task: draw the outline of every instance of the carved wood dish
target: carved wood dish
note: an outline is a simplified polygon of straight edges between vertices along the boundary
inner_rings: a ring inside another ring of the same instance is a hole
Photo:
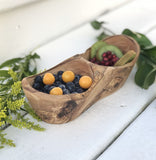
[[[44,121],[48,123],[57,123],[55,124],[65,123],[72,120],[76,118],[93,104],[100,99],[105,97],[111,94],[117,90],[122,87],[129,75],[139,55],[140,51],[139,46],[135,40],[127,36],[123,35],[115,35],[117,36],[112,36],[105,39],[104,40],[107,44],[111,44],[117,46],[123,53],[123,54],[130,50],[134,50],[136,52],[136,56],[131,62],[126,64],[122,66],[115,67],[111,66],[103,66],[92,63],[89,60],[90,51],[90,47],[86,52],[82,54],[78,54],[66,60],[52,68],[43,72],[37,75],[43,75],[47,72],[56,73],[60,70],[71,70],[77,74],[86,75],[90,76],[93,80],[91,87],[86,91],[82,93],[61,95],[52,95],[40,92],[36,90],[32,87],[33,82],[36,75],[24,78],[22,81],[22,86],[25,94],[30,104],[38,116]]]

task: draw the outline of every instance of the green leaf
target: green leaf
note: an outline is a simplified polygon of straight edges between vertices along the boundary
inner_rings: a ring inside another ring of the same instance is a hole
[[[31,58],[34,59],[39,59],[40,57],[37,53],[33,53],[35,54],[31,55]]]
[[[105,22],[99,22],[95,20],[96,21],[92,21],[91,24],[91,25],[94,29],[98,30],[103,26],[101,25]]]
[[[36,114],[35,111],[31,108],[27,102],[25,102],[24,105],[24,110],[28,113],[34,118],[38,121],[42,121],[41,120]]]
[[[9,78],[10,76],[10,74],[8,74],[8,70],[0,70],[0,77],[4,77]]]
[[[121,33],[129,36],[130,36],[136,40],[139,44],[141,48],[142,49],[146,47],[148,47],[152,45],[151,41],[144,35],[140,33],[131,31],[132,30],[126,29]]]
[[[156,64],[156,46],[151,46],[153,47],[148,47],[144,48],[143,53],[142,54],[148,57],[152,62]]]
[[[4,145],[3,147],[1,144],[0,149],[4,148]]]
[[[15,147],[15,144],[12,142],[14,141],[5,137],[7,135],[1,132],[3,131],[0,131],[0,149],[5,147],[4,146],[4,145],[8,145],[14,147]]]
[[[23,100],[24,94],[23,90],[21,90],[18,93],[15,83],[18,80],[22,80],[25,76],[28,76],[36,72],[37,68],[36,67],[36,63],[35,59],[40,58],[35,52],[34,54],[30,54],[22,58],[14,58],[6,61],[0,65],[0,68],[7,67],[9,67],[11,72],[11,70],[16,74],[15,77],[17,77],[17,80],[13,77],[11,73],[9,75],[8,72],[8,68],[5,70],[0,70],[0,88],[1,106],[3,103],[3,109],[5,105],[6,107],[5,113],[7,116],[2,118],[5,124],[11,124],[16,127],[22,128],[33,129],[41,131],[45,129],[41,127],[40,126],[35,124],[28,119],[23,119],[23,115],[19,110],[19,106],[21,111],[22,109],[21,104],[22,106],[23,102],[18,100]],[[8,139],[7,139],[3,136],[5,135],[0,133],[0,148],[7,146],[5,145],[15,146],[15,145],[12,140]],[[27,112],[33,116],[35,118],[39,120],[39,119],[35,113],[32,109],[27,107]],[[32,69],[31,63],[33,61],[35,65],[32,71],[31,67]],[[12,108],[16,109],[17,110],[12,110]],[[14,85],[14,86],[11,85],[15,84]]]
[[[151,62],[151,59],[145,55],[144,54],[140,54],[139,57],[138,61],[137,62],[138,67],[142,67],[140,66],[144,63],[146,63],[154,67],[155,69],[156,65],[155,62],[154,64],[152,60]]]
[[[13,64],[18,62],[22,60],[24,58],[14,58],[6,61],[0,65],[0,69],[4,67],[9,67]]]
[[[8,93],[7,92],[9,89],[9,87],[7,86],[3,86],[5,87],[0,88],[0,92],[6,91],[4,92]]]
[[[33,70],[33,71],[30,72],[31,75],[33,75],[37,73],[37,69],[36,66]]]
[[[6,80],[6,77],[0,77],[0,84],[1,82],[2,81]]]
[[[10,86],[14,83],[13,79],[6,79],[4,85],[6,85]]]
[[[13,71],[19,71],[17,70],[21,67],[18,65],[14,64],[13,69],[12,67]]]
[[[148,89],[151,84],[153,84],[153,83],[155,80],[156,72],[156,68],[154,68],[150,65],[144,62],[142,63],[141,64],[140,62],[139,67],[135,75],[135,80],[136,84],[145,89]]]
[[[108,35],[104,32],[103,32],[97,37],[98,41],[99,41],[107,37]]]

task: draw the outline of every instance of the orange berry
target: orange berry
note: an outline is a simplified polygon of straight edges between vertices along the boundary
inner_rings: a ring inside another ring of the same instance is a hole
[[[87,89],[90,87],[92,83],[92,79],[88,76],[82,76],[79,81],[79,84],[82,88]]]
[[[51,88],[50,94],[53,95],[63,95],[63,92],[61,88],[60,87],[56,87],[52,89]]]
[[[70,82],[72,82],[74,80],[75,76],[75,74],[71,71],[65,71],[62,75],[62,79],[65,83]]]
[[[55,82],[55,78],[52,73],[46,73],[43,78],[43,83],[46,85],[51,85]]]

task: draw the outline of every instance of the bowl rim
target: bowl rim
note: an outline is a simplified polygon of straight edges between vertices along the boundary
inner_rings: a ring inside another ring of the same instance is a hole
[[[102,41],[104,41],[112,38],[121,36],[125,37],[130,40],[135,44],[137,52],[136,51],[136,56],[135,57],[132,61],[121,66],[106,66],[100,65],[93,63],[88,60],[84,58],[84,59],[90,63],[92,63],[94,65],[98,65],[99,67],[108,68],[124,68],[132,65],[137,59],[140,53],[140,47],[136,40],[129,36],[121,34],[122,35],[119,34],[117,35],[109,36],[103,39]],[[81,53],[84,54],[91,49],[91,47],[87,49],[85,53]]]
[[[42,92],[39,91],[33,88],[32,86],[27,80],[31,78],[35,78],[38,75],[43,75],[48,72],[58,67],[58,66],[64,64],[62,63],[69,61],[67,60],[73,57],[81,59],[89,65],[91,64],[93,66],[98,66],[100,68],[106,69],[125,68],[133,65],[137,59],[140,53],[140,47],[136,41],[137,40],[135,40],[129,36],[125,35],[113,35],[115,36],[110,36],[102,40],[104,41],[114,37],[123,36],[127,38],[133,42],[136,47],[136,51],[137,50],[135,58],[130,62],[124,65],[120,66],[104,66],[96,64],[95,64],[91,62],[87,59],[83,57],[84,54],[92,48],[88,48],[85,53],[79,54],[77,54],[67,59],[62,62],[61,62],[55,66],[44,71],[40,73],[23,78],[22,83],[22,87],[25,91],[25,89],[32,93],[36,95],[36,96],[42,94],[40,95],[44,94],[44,96],[46,95],[48,97],[53,98],[57,96],[58,97],[61,99],[63,98],[68,99],[70,98],[71,99],[77,98],[77,100],[82,98],[88,95],[89,91],[93,89],[95,86],[94,78],[94,74],[93,72],[93,82],[89,89],[82,93],[78,93],[72,94],[73,93],[62,95],[52,95]],[[24,85],[27,84],[27,87]]]

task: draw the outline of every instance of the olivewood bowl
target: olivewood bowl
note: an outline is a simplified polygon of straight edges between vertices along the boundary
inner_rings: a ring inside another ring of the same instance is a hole
[[[78,54],[66,60],[52,68],[43,72],[37,75],[43,75],[47,72],[56,73],[60,70],[72,70],[76,74],[86,75],[90,76],[93,80],[91,87],[86,91],[80,94],[79,93],[75,94],[57,95],[52,95],[40,92],[31,87],[36,76],[36,75],[24,78],[22,81],[22,86],[25,94],[30,104],[38,116],[44,121],[50,123],[54,123],[58,124],[67,122],[77,118],[80,114],[86,110],[93,104],[100,99],[105,97],[111,94],[117,90],[122,87],[129,75],[139,55],[140,51],[139,46],[135,40],[127,36],[123,35],[115,35],[117,36],[112,36],[105,39],[104,40],[107,44],[111,44],[116,46],[122,50],[123,54],[130,50],[134,50],[137,53],[135,58],[131,62],[126,64],[122,66],[115,67],[111,66],[103,66],[92,63],[88,61],[90,53],[90,47],[86,52],[82,54]]]

